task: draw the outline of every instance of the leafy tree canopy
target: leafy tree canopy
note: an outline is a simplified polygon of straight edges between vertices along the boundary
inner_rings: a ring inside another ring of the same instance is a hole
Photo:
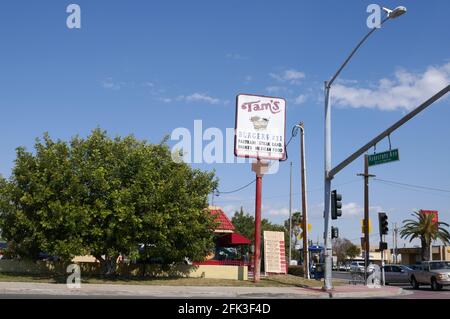
[[[47,134],[36,140],[34,154],[19,146],[11,179],[0,179],[0,226],[3,238],[9,241],[12,249],[17,255],[36,258],[40,251],[68,260],[77,255],[91,254],[112,267],[120,253],[135,258],[143,246],[141,256],[145,258],[162,258],[164,263],[179,261],[186,257],[192,260],[203,258],[212,247],[213,218],[203,210],[207,207],[207,195],[218,185],[213,173],[192,169],[186,164],[173,161],[170,150],[165,141],[159,144],[151,144],[131,136],[111,138],[102,129],[95,129],[87,138],[75,137],[68,142],[53,139]]]

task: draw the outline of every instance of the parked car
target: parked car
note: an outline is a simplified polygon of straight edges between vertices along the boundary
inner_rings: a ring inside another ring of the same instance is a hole
[[[406,265],[407,267],[413,270],[417,270],[420,269],[421,265],[419,264],[416,264],[412,265]]]
[[[421,285],[431,285],[432,290],[440,290],[444,286],[450,286],[450,262],[446,261],[426,261],[421,264],[420,268],[411,272],[409,277],[411,285],[415,289],[419,289]]]
[[[393,265],[388,264],[384,266],[385,278],[385,284],[398,283],[409,283],[410,277],[410,273],[414,270],[404,265]]]
[[[340,272],[341,271],[347,271],[349,270],[349,266],[348,266],[344,264],[340,264],[338,268]]]
[[[364,272],[365,268],[364,266],[364,262],[362,261],[352,261],[350,265],[350,271],[353,272]]]

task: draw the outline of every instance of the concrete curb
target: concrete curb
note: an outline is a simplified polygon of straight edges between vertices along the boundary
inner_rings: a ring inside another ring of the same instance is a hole
[[[319,288],[279,287],[222,287],[200,286],[174,286],[116,285],[88,284],[82,285],[81,289],[69,289],[63,284],[14,283],[3,283],[0,283],[0,298],[11,296],[35,297],[38,296],[45,298],[83,297],[90,298],[94,297],[105,298],[131,298],[135,297],[140,298],[174,298],[179,299],[192,298],[196,299],[200,298],[227,299],[259,299],[263,298],[272,299],[310,299],[351,298],[356,299],[394,297],[404,294],[403,289],[399,288],[391,288],[369,289],[361,286],[357,287],[345,286],[336,287],[335,290],[326,292]]]
[[[344,292],[334,291],[328,292],[330,298],[337,298],[335,299],[344,298],[352,298],[357,299],[387,297],[399,296],[403,294],[403,289],[401,288],[387,289],[389,290],[383,289],[378,289],[374,288],[366,291],[348,292]]]

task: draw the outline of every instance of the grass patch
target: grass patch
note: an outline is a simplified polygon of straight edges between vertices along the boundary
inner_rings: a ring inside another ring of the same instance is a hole
[[[251,281],[246,281],[219,279],[199,278],[141,278],[133,277],[129,278],[117,277],[113,278],[95,277],[82,277],[82,283],[87,284],[106,284],[139,285],[174,286],[224,286],[247,287],[320,287],[323,285],[322,281],[314,280],[307,280],[301,277],[290,275],[275,275],[267,278],[262,278],[260,282],[256,284]],[[19,274],[5,273],[0,273],[0,282],[20,282],[43,283],[49,283],[53,284],[66,282],[66,277],[62,276],[42,275]],[[343,281],[335,281],[333,285],[342,285]]]

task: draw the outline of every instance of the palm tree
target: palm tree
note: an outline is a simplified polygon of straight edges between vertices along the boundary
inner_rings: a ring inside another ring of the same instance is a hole
[[[442,222],[434,222],[433,219],[434,215],[430,214],[425,214],[418,212],[414,212],[413,216],[417,217],[417,220],[408,219],[403,221],[404,224],[400,233],[401,238],[409,239],[411,241],[417,238],[421,240],[421,255],[422,261],[432,259],[432,251],[431,247],[432,241],[440,239],[445,244],[450,243],[450,234],[448,230],[443,227],[449,227],[449,224]]]

